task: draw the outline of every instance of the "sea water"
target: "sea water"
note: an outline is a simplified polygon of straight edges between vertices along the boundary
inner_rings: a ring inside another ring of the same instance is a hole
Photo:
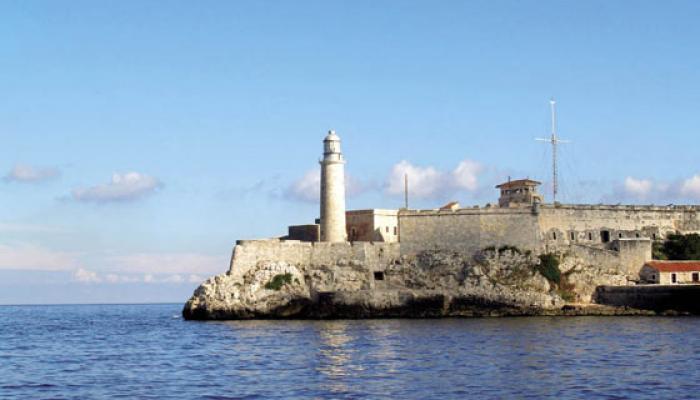
[[[0,306],[0,399],[99,399],[106,398],[149,399],[362,398],[443,398],[507,398],[610,399],[639,398],[700,399],[700,317],[544,317],[414,320],[256,321],[206,322],[185,321],[180,317],[181,304],[147,305]]]

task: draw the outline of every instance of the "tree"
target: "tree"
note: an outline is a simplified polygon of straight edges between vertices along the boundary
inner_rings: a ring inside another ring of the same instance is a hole
[[[661,249],[660,249],[666,259],[673,260],[700,260],[700,235],[695,233],[687,234],[688,235],[676,234],[668,235]]]

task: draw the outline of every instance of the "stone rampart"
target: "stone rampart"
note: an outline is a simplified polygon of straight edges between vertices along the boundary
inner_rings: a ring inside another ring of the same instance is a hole
[[[601,205],[555,205],[547,204],[540,207],[538,221],[543,239],[548,245],[575,243],[594,243],[609,242],[616,239],[639,238],[661,239],[671,232],[691,233],[700,231],[699,206],[661,206]]]
[[[508,245],[538,252],[560,250],[572,245],[584,245],[611,248],[613,241],[631,239],[661,239],[671,232],[691,233],[700,231],[700,206],[626,206],[604,205],[555,205],[547,204],[534,208],[475,208],[450,210],[402,210],[399,214],[399,223],[402,254],[412,254],[422,250],[453,250],[468,254],[490,246],[498,247]],[[639,251],[635,257],[643,263],[641,256],[647,254],[645,249],[634,248]]]
[[[536,250],[540,248],[540,243],[537,222],[537,217],[529,208],[505,209],[507,208],[475,209],[459,209],[454,211],[444,210],[429,210],[425,211],[403,210],[399,212],[399,229],[402,254],[414,254],[423,250],[448,250],[455,251],[465,254],[470,254],[489,246],[499,247],[505,245],[516,246],[522,249]]]
[[[312,266],[335,265],[343,261],[347,263],[355,261],[360,263],[368,268],[382,268],[399,257],[399,243],[342,242],[338,243],[324,242],[305,242],[290,240],[267,239],[269,240],[242,240],[237,242],[234,248],[229,271],[229,275],[241,277],[252,268],[264,261],[288,263],[294,265]]]
[[[617,271],[626,275],[629,280],[638,280],[640,271],[645,262],[651,259],[651,241],[647,239],[628,239],[624,240],[615,240],[612,245],[614,250],[591,246],[584,244],[572,244],[564,250],[573,253],[578,259],[585,260],[586,264]],[[562,250],[562,248],[558,248],[555,250]]]

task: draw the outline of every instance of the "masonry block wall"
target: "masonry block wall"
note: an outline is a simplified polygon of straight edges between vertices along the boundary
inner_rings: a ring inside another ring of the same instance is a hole
[[[564,245],[572,243],[592,244],[607,243],[617,239],[627,239],[648,238],[654,240],[662,239],[669,233],[679,232],[684,233],[700,232],[700,220],[697,215],[700,210],[697,206],[625,206],[603,205],[541,205],[539,212],[539,220],[540,230],[544,243],[549,246]]]
[[[529,208],[508,209],[494,208],[492,209],[460,209],[455,211],[443,210],[427,210],[423,211],[403,210],[399,212],[399,225],[401,249],[401,254],[414,254],[422,250],[450,250],[470,254],[489,246],[511,245],[524,249],[537,250],[540,246],[537,218]]]
[[[260,262],[268,261],[273,262],[284,262],[296,265],[335,265],[343,261],[347,263],[356,261],[370,269],[374,268],[383,270],[385,266],[399,257],[399,243],[374,243],[358,242],[354,243],[344,242],[339,243],[325,242],[305,242],[290,240],[267,239],[269,240],[242,240],[237,242],[232,255],[229,274],[241,278],[252,268]]]

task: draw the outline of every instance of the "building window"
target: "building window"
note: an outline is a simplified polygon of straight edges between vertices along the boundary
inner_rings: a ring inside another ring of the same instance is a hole
[[[699,282],[700,280],[700,276],[698,272],[693,272],[692,275],[692,281],[695,282]]]
[[[384,279],[384,272],[380,271],[375,271],[374,274],[374,280],[377,281],[383,281]]]
[[[677,277],[675,273],[672,273],[671,276],[671,283],[676,283],[677,281]]]
[[[657,239],[657,235],[654,233],[652,236],[653,240],[656,240]]]
[[[574,241],[575,239],[575,234],[574,232],[570,232],[570,240]]]
[[[396,225],[393,229],[394,235],[397,235],[398,233],[398,231]]]
[[[588,234],[588,238],[589,240],[593,240],[592,237],[592,233],[589,232]]]
[[[640,233],[636,232],[638,233],[635,234],[636,238],[640,238]]]
[[[557,239],[557,235],[556,232],[552,232],[552,239],[555,240]]]
[[[654,282],[656,282],[656,275],[654,274],[651,275],[651,280]]]
[[[608,231],[602,231],[600,232],[601,236],[601,241],[604,243],[608,243],[610,240],[610,232]]]
[[[618,237],[621,238],[623,237],[623,235],[620,231],[620,233],[618,233]]]
[[[389,228],[387,225],[385,228],[385,232],[388,233],[389,233]]]

